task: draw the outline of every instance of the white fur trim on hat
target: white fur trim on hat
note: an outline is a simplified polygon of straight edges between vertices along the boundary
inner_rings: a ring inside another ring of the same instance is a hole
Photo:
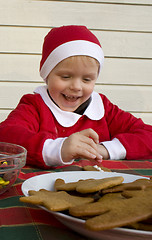
[[[73,41],[67,42],[59,46],[52,51],[44,63],[40,71],[40,75],[45,81],[48,75],[51,71],[58,63],[67,58],[73,56],[83,55],[92,57],[96,59],[100,64],[100,71],[104,61],[104,56],[102,48],[97,44],[89,41],[83,40],[77,40]]]

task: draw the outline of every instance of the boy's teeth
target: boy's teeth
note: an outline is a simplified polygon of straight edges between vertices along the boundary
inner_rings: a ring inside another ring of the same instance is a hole
[[[72,99],[70,100],[74,99],[77,99],[77,97],[65,95],[65,97],[68,99]]]

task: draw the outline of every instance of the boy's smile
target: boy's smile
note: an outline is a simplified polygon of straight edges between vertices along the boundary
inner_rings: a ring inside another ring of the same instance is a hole
[[[64,97],[67,101],[74,102],[81,97],[77,96],[70,96],[63,94]]]
[[[51,96],[54,101],[61,109],[61,110],[73,112],[74,111],[83,103],[89,98],[93,91],[96,80],[98,76],[98,71],[99,67],[98,62],[94,59],[89,57],[83,56],[73,56],[75,57],[70,57],[64,60],[57,65],[50,73],[47,79],[48,89],[49,92]]]

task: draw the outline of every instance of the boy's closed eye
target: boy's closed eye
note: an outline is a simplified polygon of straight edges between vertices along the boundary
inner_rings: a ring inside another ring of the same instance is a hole
[[[61,78],[64,79],[68,79],[72,77],[69,75],[62,75]]]
[[[89,82],[93,79],[89,78],[84,78],[83,81],[88,82]]]

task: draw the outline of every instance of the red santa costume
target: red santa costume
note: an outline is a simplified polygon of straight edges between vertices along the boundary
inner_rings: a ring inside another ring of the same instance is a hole
[[[0,124],[0,141],[15,143],[23,146],[28,150],[27,159],[27,164],[29,164],[44,168],[47,167],[61,165],[65,164],[62,160],[61,153],[61,148],[64,140],[73,133],[89,128],[92,128],[99,136],[100,144],[103,144],[107,149],[111,159],[148,159],[152,158],[152,126],[144,124],[141,119],[137,119],[131,114],[120,109],[115,105],[112,104],[104,95],[94,92],[92,93],[90,102],[82,114],[79,114],[74,112],[62,111],[52,100],[48,94],[46,86],[37,87],[34,94],[27,94],[22,97],[17,107],[11,112],[6,120]],[[101,70],[103,62],[103,54],[101,46],[99,42],[93,34],[84,26],[66,26],[51,30],[46,37],[44,42],[41,62],[40,67],[40,73],[43,79],[46,81],[48,75],[53,68],[61,61],[69,56],[82,55],[91,56],[99,61]],[[66,164],[70,164],[75,160],[72,160]]]

